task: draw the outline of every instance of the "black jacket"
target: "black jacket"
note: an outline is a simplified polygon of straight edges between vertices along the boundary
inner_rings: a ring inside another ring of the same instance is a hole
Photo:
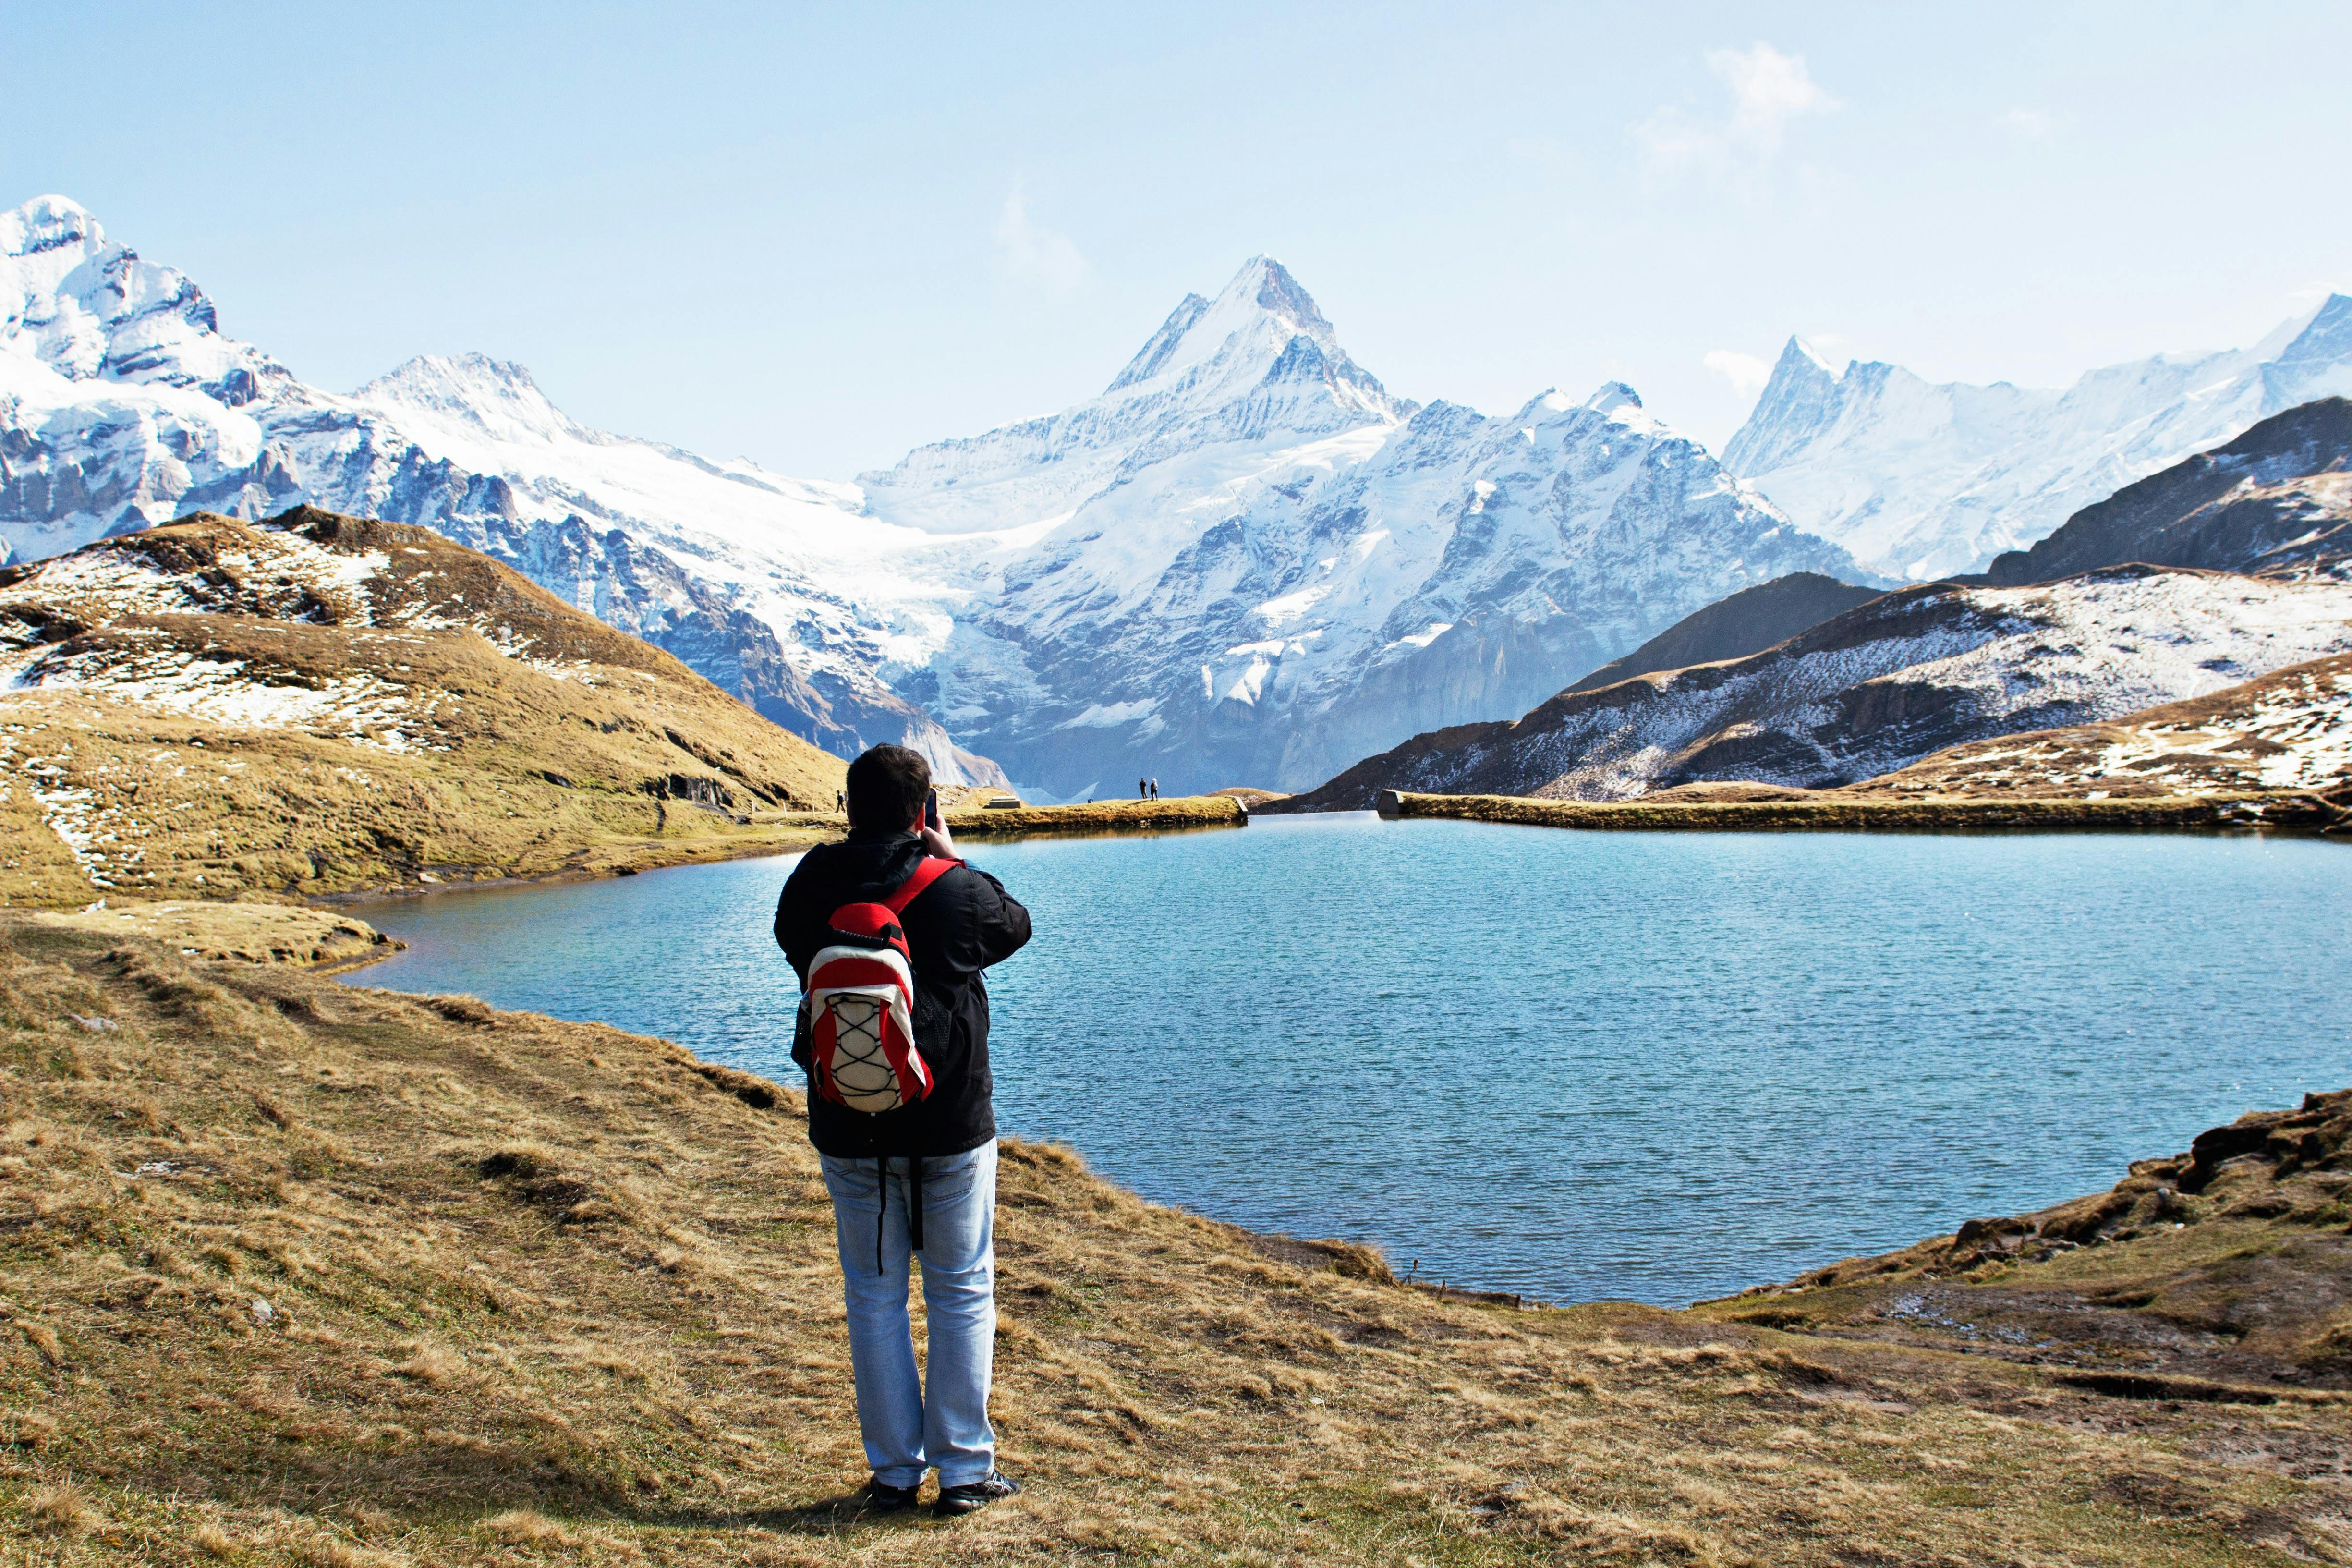
[[[934,1076],[933,1089],[922,1101],[877,1116],[828,1101],[811,1086],[808,1100],[811,1140],[819,1152],[839,1157],[942,1156],[975,1149],[996,1136],[988,1049],[989,1004],[981,972],[1021,949],[1032,934],[1028,911],[987,874],[965,866],[946,872],[914,899],[900,915],[917,983],[913,1016],[916,1043]],[[805,988],[810,963],[826,943],[829,917],[842,904],[883,900],[907,880],[926,851],[913,832],[858,832],[845,842],[809,850],[787,879],[779,900],[773,933]],[[805,1072],[810,1065],[796,1047],[795,1059]]]

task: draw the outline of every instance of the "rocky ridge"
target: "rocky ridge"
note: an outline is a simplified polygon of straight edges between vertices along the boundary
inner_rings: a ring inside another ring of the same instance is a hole
[[[1644,674],[1737,658],[1766,649],[1879,595],[1881,589],[1843,583],[1817,574],[1799,573],[1743,590],[1693,613],[1631,653],[1601,667],[1564,689],[1570,692],[1595,689]]]
[[[1954,797],[2119,799],[2163,795],[2217,795],[2286,791],[2333,792],[2338,812],[2352,809],[2352,655],[2337,655],[2277,670],[2202,698],[2159,706],[2111,721],[2015,733],[1956,746],[1840,793],[1859,796],[1921,795]]]
[[[1381,789],[1610,802],[1709,780],[1826,789],[1892,773],[1949,746],[2013,732],[2115,721],[2167,703],[2213,696],[2253,678],[2352,650],[2352,587],[2329,581],[2283,583],[2233,574],[2130,566],[2014,590],[1935,584],[1888,594],[1749,658],[1633,678],[1605,689],[1563,693],[1513,723],[1468,726],[1427,734],[1267,810],[1364,809]],[[2324,721],[2299,710],[2280,721],[2288,728]],[[2333,753],[2318,746],[2298,754],[2323,767]]]
[[[2235,440],[2130,485],[2075,515],[2028,551],[2006,552],[1993,560],[1986,577],[1999,585],[2030,583],[2129,562],[2241,572],[2269,576],[2352,575],[2352,402],[2333,396],[2305,404],[2257,424]]]

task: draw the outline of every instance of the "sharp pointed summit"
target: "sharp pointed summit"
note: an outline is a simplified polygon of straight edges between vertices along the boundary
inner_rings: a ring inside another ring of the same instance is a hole
[[[1248,259],[1213,301],[1194,293],[1186,296],[1106,391],[1112,394],[1207,361],[1235,344],[1236,338],[1252,346],[1274,345],[1277,353],[1294,338],[1304,336],[1329,353],[1339,353],[1336,332],[1305,289],[1277,260],[1260,255]]]
[[[1107,389],[1105,398],[1177,391],[1187,401],[1228,400],[1268,381],[1322,382],[1338,407],[1350,414],[1396,421],[1409,416],[1412,406],[1391,398],[1381,383],[1347,355],[1332,325],[1292,274],[1274,258],[1261,255],[1247,260],[1213,300],[1189,293]]]
[[[1394,427],[1419,406],[1391,395],[1379,380],[1351,360],[1309,294],[1280,263],[1262,255],[1247,260],[1213,299],[1188,293],[1100,396],[1050,416],[916,449],[891,469],[859,476],[877,509],[929,531],[951,534],[1024,526],[1060,514],[1130,467],[1177,450]]]

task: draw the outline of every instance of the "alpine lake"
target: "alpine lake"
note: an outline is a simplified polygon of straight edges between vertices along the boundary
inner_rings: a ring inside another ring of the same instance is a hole
[[[1034,914],[1034,942],[989,975],[998,1119],[1004,1134],[1062,1142],[1145,1197],[1256,1229],[1376,1243],[1402,1275],[1557,1301],[1627,1298],[1675,1306],[2108,1187],[2132,1160],[2174,1153],[2201,1129],[2352,1081],[2352,850],[2333,842],[2250,836],[1595,833],[1350,815],[1259,818],[1239,830],[964,844]],[[800,1086],[787,1052],[798,985],[770,932],[789,858],[668,869],[625,879],[374,902],[357,911],[410,945],[350,984],[446,994],[667,1037],[714,1060]]]

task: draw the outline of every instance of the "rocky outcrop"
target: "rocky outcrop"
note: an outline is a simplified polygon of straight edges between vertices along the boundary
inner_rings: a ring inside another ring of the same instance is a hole
[[[1917,1343],[2056,1366],[2061,1383],[2126,1399],[2272,1404],[2300,1389],[2352,1387],[2352,1339],[2342,1321],[2352,1294],[2352,1090],[2306,1095],[2297,1110],[2252,1113],[2198,1134],[2183,1153],[2135,1162],[2113,1189],[2027,1214],[1968,1219],[1954,1233],[1878,1257],[1848,1259],[1710,1306],[1724,1317],[1784,1329]],[[2089,1250],[2101,1255],[2092,1268],[2069,1259]]]

